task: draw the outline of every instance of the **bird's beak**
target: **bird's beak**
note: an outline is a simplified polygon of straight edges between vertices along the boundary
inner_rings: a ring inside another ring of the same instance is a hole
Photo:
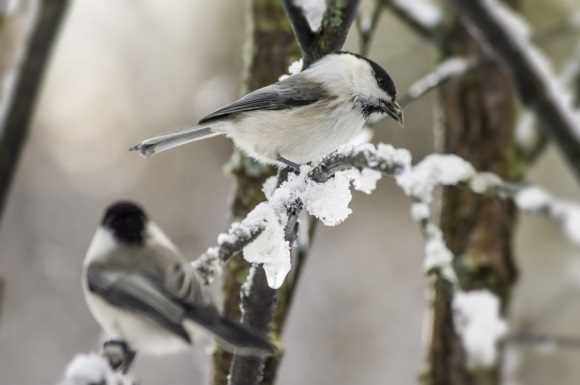
[[[404,127],[404,117],[402,109],[398,103],[394,101],[390,101],[383,104],[383,111],[396,121],[398,122],[401,127]]]

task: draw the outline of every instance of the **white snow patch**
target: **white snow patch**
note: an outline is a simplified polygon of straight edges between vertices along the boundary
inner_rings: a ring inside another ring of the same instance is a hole
[[[551,202],[552,198],[548,192],[541,188],[534,186],[526,187],[522,189],[518,192],[514,198],[514,201],[520,210],[529,211],[538,211],[547,208]]]
[[[396,177],[397,184],[401,187],[406,194],[428,204],[432,203],[432,197],[434,188],[439,185],[455,185],[461,182],[467,181],[475,175],[475,170],[471,164],[463,159],[455,155],[435,154],[431,154],[426,157],[418,164],[408,171],[401,174]]]
[[[552,202],[551,210],[554,216],[559,219],[563,228],[564,232],[571,242],[580,246],[580,205],[576,203],[564,201],[559,201],[557,202]]]
[[[461,58],[451,58],[445,61],[444,61],[437,66],[434,71],[428,74],[412,84],[410,87],[408,92],[411,97],[416,98],[422,95],[451,77],[459,76],[465,72],[471,65],[471,61]]]
[[[369,32],[371,30],[372,26],[372,19],[371,15],[367,15],[363,17],[360,23],[360,29],[363,34],[365,34]]]
[[[423,266],[424,272],[429,272],[435,269],[442,269],[449,267],[453,260],[453,255],[446,245],[443,236],[441,229],[432,223],[429,223],[426,228],[426,234],[427,240],[425,244],[425,254],[426,254]]]
[[[396,6],[404,10],[407,14],[411,15],[411,18],[426,28],[432,28],[437,26],[442,21],[442,14],[441,9],[430,0],[393,0]]]
[[[380,172],[366,168],[361,171],[354,169],[348,170],[341,173],[346,176],[347,176],[352,183],[355,190],[363,192],[367,194],[371,194],[376,188],[377,182],[381,179],[382,175]]]
[[[468,364],[469,368],[484,368],[491,367],[497,361],[497,345],[499,340],[506,335],[508,329],[506,321],[500,317],[500,303],[498,298],[493,294],[487,290],[476,290],[467,292],[456,292],[453,297],[452,303],[454,324],[457,332],[461,337],[462,344],[467,354]]]
[[[484,194],[489,192],[503,183],[502,179],[494,173],[486,172],[480,172],[475,175],[470,181],[470,187],[472,191],[478,194]]]
[[[276,188],[278,183],[278,179],[277,176],[271,176],[265,181],[263,185],[262,190],[264,193],[266,198],[269,199],[273,194]]]
[[[76,355],[66,368],[64,379],[59,385],[86,385],[97,384],[112,385],[116,384],[115,379],[115,374],[106,359],[102,356],[96,353],[85,353]]]
[[[535,144],[538,139],[538,134],[537,130],[534,125],[535,125],[536,119],[534,113],[531,111],[526,109],[520,116],[516,124],[515,133],[515,139],[517,144],[525,149],[531,149]]]
[[[335,226],[343,222],[353,211],[348,207],[352,197],[350,189],[350,178],[343,172],[338,172],[335,176],[324,183],[318,183],[308,179],[305,188],[300,194],[304,206],[309,213],[319,219],[327,226]],[[300,173],[305,173],[302,169]]]
[[[263,264],[269,286],[276,289],[280,287],[291,267],[289,244],[285,239],[285,229],[280,220],[281,218],[286,216],[285,213],[276,212],[266,203],[261,203],[245,218],[242,224],[247,227],[264,226],[264,231],[251,243],[243,249],[244,258],[249,262]]]
[[[303,59],[301,58],[297,60],[293,62],[292,62],[288,68],[288,74],[281,75],[278,80],[281,81],[288,78],[301,72],[303,67]]]
[[[412,204],[411,209],[411,216],[414,221],[419,222],[429,218],[430,214],[430,208],[428,204],[421,202],[417,202]]]
[[[400,148],[396,148],[389,144],[379,143],[377,146],[377,151],[379,156],[385,159],[389,160],[393,163],[401,165],[405,170],[409,169],[411,167],[412,157],[410,152],[406,149]]]
[[[301,8],[305,17],[309,24],[310,28],[312,32],[316,32],[320,29],[321,23],[327,7],[326,0],[293,0],[294,5]]]

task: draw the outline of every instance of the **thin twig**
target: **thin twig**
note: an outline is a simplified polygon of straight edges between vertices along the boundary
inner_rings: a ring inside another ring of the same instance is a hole
[[[383,0],[375,0],[374,8],[369,17],[362,17],[358,13],[356,19],[357,27],[359,32],[360,54],[366,57],[369,53],[370,47],[374,33],[375,33],[378,22],[383,12],[385,4]]]
[[[509,334],[504,340],[506,343],[518,345],[549,345],[560,348],[580,349],[580,337],[559,336],[522,331]]]

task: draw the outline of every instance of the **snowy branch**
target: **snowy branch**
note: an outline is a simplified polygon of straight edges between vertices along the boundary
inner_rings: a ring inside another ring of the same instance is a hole
[[[522,102],[535,113],[545,134],[552,139],[561,149],[567,161],[580,179],[580,121],[576,112],[573,108],[567,93],[562,91],[549,65],[543,55],[531,44],[530,30],[527,24],[510,9],[496,0],[474,0],[470,1],[452,0],[460,16],[473,34],[482,41],[503,65],[511,77]]]
[[[454,57],[441,62],[432,72],[424,76],[420,79],[414,82],[409,88],[406,94],[401,97],[399,102],[402,106],[406,106],[424,95],[428,92],[440,86],[451,79],[462,75],[476,64],[475,60],[471,58],[464,58]]]
[[[443,13],[439,6],[435,4],[430,0],[381,0],[386,2],[386,6],[390,8],[397,16],[419,35],[428,40],[433,40],[436,36],[436,31],[443,22]]]
[[[232,256],[241,251],[248,262],[263,264],[269,285],[274,288],[279,288],[290,269],[289,235],[288,228],[292,227],[303,208],[327,225],[332,226],[339,224],[349,216],[351,211],[348,206],[352,197],[350,190],[351,182],[357,190],[371,193],[382,175],[393,176],[398,185],[414,202],[412,208],[413,218],[422,224],[427,240],[432,242],[430,248],[444,254],[432,241],[442,238],[434,224],[429,221],[433,193],[436,187],[455,185],[470,189],[473,193],[505,199],[512,199],[523,212],[544,214],[560,225],[573,243],[580,244],[580,204],[555,198],[540,188],[503,181],[499,176],[488,172],[477,172],[470,163],[455,155],[443,154],[431,154],[414,166],[411,165],[411,156],[408,151],[383,144],[364,144],[357,146],[345,146],[338,151],[327,156],[314,166],[302,166],[300,175],[290,174],[288,180],[275,189],[270,187],[276,180],[266,181],[265,190],[270,190],[267,201],[260,204],[240,223],[234,223],[227,234],[221,234],[218,238],[218,247],[211,248],[193,264],[207,282],[211,282],[220,272],[220,266]],[[440,266],[437,262],[427,261],[426,266]],[[288,227],[289,220],[294,221]]]
[[[332,0],[327,1],[323,0],[283,0],[283,4],[295,34],[304,58],[304,68],[308,67],[314,61],[327,54],[338,51],[342,48],[351,25],[355,17],[359,0],[344,1]]]

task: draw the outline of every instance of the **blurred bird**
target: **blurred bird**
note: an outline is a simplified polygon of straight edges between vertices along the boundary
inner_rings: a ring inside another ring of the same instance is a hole
[[[238,354],[257,355],[276,352],[276,348],[266,338],[241,324],[227,319],[222,316],[194,268],[181,256],[175,246],[155,223],[149,220],[142,208],[132,202],[118,202],[108,207],[87,252],[83,268],[83,289],[88,306],[94,317],[109,336],[127,346],[128,350],[154,354],[165,354],[185,349],[191,344],[196,331],[201,330],[212,334],[223,347]]]
[[[314,161],[336,150],[339,146],[348,142],[357,134],[371,115],[387,115],[403,125],[403,113],[396,101],[396,89],[393,81],[387,72],[376,63],[362,56],[347,52],[337,52],[323,57],[301,72],[269,86],[256,90],[235,102],[201,119],[197,125],[146,140],[130,149],[146,157],[183,144],[223,134],[231,138],[240,149],[257,160],[266,164],[286,165],[298,169],[300,164]]]

